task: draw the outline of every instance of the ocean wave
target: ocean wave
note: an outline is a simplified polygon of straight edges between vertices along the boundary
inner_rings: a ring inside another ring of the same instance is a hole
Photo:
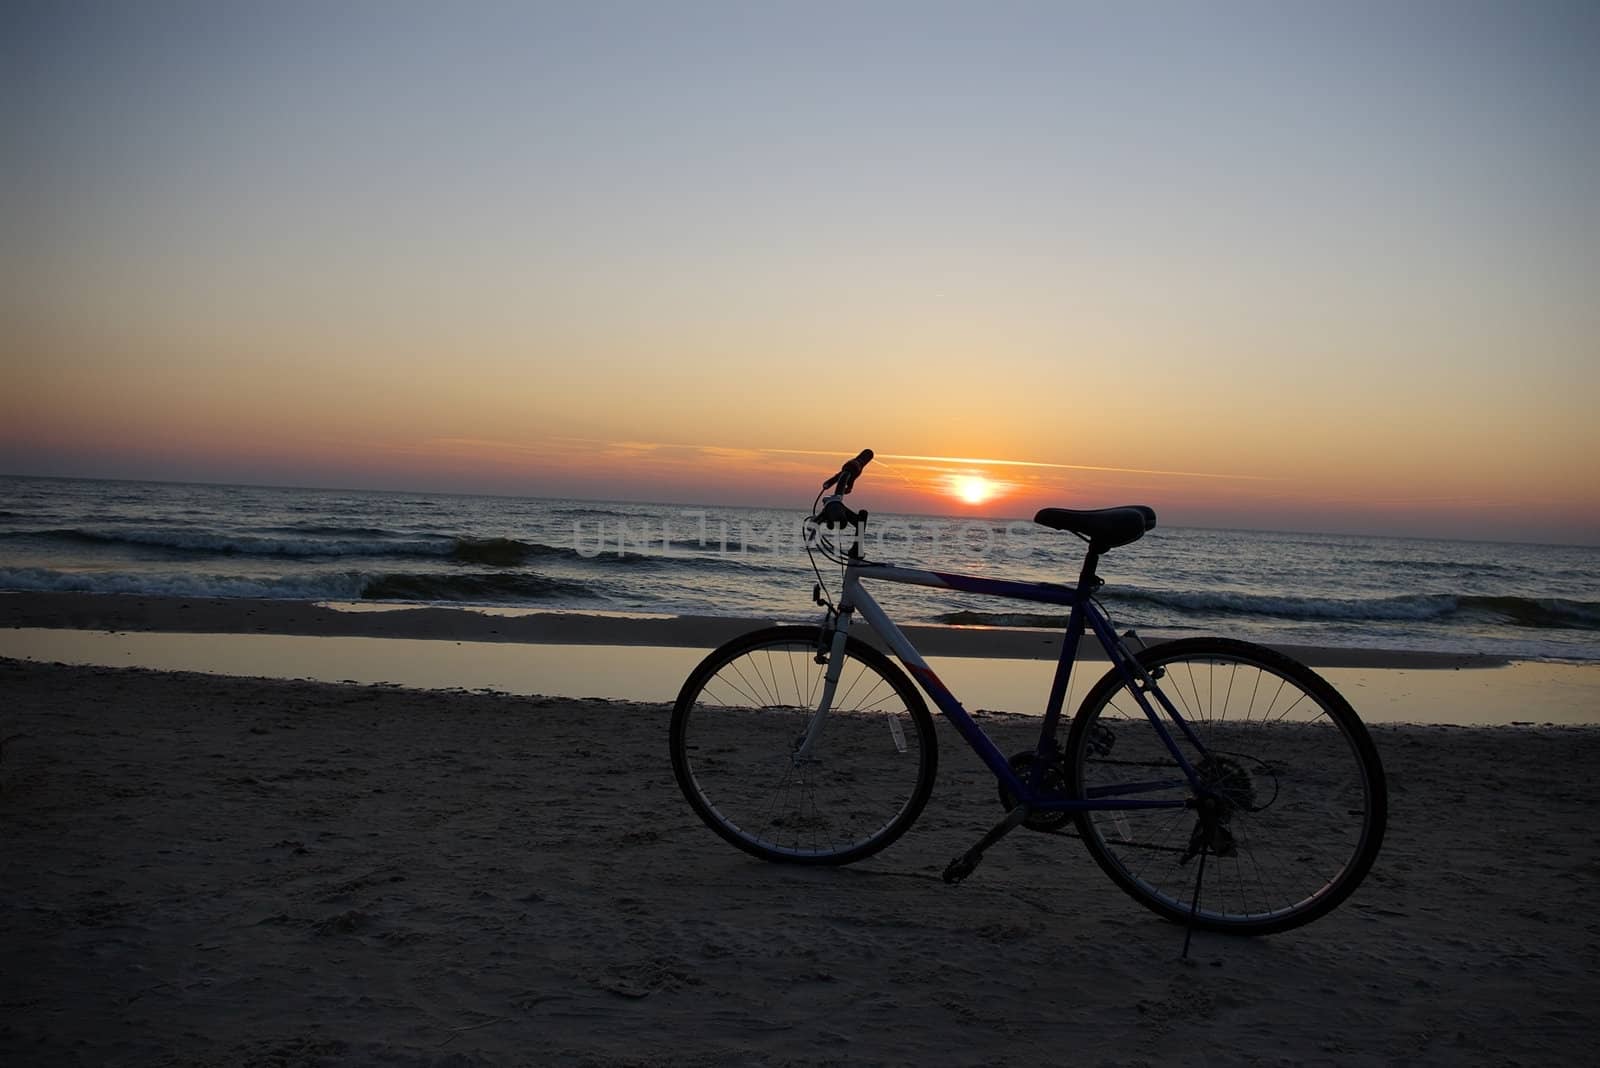
[[[933,622],[949,625],[968,626],[1063,629],[1070,618],[1066,614],[1058,615],[1018,612],[985,612],[973,610],[958,610],[934,616]]]
[[[1533,629],[1600,630],[1600,603],[1552,598],[1525,598],[1512,596],[1416,595],[1367,600],[1303,599],[1232,593],[1190,593],[1123,589],[1103,596],[1113,609],[1140,604],[1186,616],[1258,617],[1317,623],[1447,623],[1480,621]],[[986,611],[961,609],[932,616],[933,623],[962,626],[1019,627],[1060,629],[1066,625],[1068,615],[1017,611]]]
[[[1482,561],[1462,561],[1415,559],[1387,559],[1376,558],[1361,560],[1361,569],[1381,574],[1412,573],[1444,575],[1466,575],[1478,577],[1510,577],[1516,575],[1518,570],[1514,565],[1495,564]]]
[[[1561,629],[1600,629],[1600,603],[1553,598],[1489,597],[1469,597],[1461,599],[1461,609],[1465,612],[1486,614],[1522,627]]]
[[[518,566],[536,559],[556,559],[587,564],[669,567],[718,560],[717,556],[682,551],[684,546],[699,547],[699,542],[667,542],[664,549],[661,544],[629,545],[621,549],[614,545],[596,542],[593,546],[556,546],[501,537],[476,539],[459,537],[448,554],[456,561],[506,567]],[[727,563],[741,563],[735,556],[727,556]],[[738,551],[730,546],[730,554]],[[707,546],[709,552],[717,547]]]
[[[724,541],[720,533],[714,536],[709,533],[704,537],[672,539],[664,544],[669,552],[673,551],[700,554],[714,553],[719,554],[733,553],[748,554],[771,554],[775,551],[772,545],[730,537]]]
[[[278,578],[256,578],[220,575],[61,571],[42,568],[0,569],[0,589],[34,592],[96,593],[205,598],[247,598],[313,600],[353,600],[359,598],[368,577],[355,573],[289,576]]]
[[[1443,594],[1420,594],[1368,599],[1299,598],[1229,592],[1183,592],[1134,589],[1108,590],[1104,598],[1112,604],[1145,604],[1189,614],[1232,616],[1261,616],[1304,621],[1341,622],[1443,622],[1465,617],[1485,619],[1528,628],[1600,629],[1600,603],[1553,598]]]
[[[562,546],[505,537],[468,537],[445,534],[405,537],[375,528],[306,525],[302,537],[274,537],[203,529],[143,528],[71,528],[16,530],[0,533],[0,543],[40,543],[70,551],[127,548],[160,551],[180,556],[211,556],[309,559],[395,557],[447,558],[461,564],[514,568],[540,560],[557,560],[586,566],[667,569],[686,565],[748,568],[761,566],[747,557],[772,557],[772,551],[765,546],[729,544],[725,552],[720,544],[689,539],[639,544],[596,541]],[[262,528],[282,534],[291,528]]]
[[[312,523],[298,523],[281,526],[260,528],[266,533],[338,538],[361,538],[368,539],[397,537],[396,532],[374,527],[358,527]]]
[[[592,507],[582,506],[563,506],[543,509],[542,513],[550,517],[589,517],[628,518],[638,514],[637,508],[634,512],[621,511],[597,506]]]
[[[685,539],[667,542],[664,549],[661,542],[639,544],[630,542],[620,547],[614,542],[578,542],[574,548],[549,551],[590,566],[600,567],[617,566],[655,571],[669,571],[682,568],[700,568],[769,571],[779,555],[766,547],[729,543],[725,551],[719,542]],[[797,569],[804,562],[796,561]]]
[[[500,537],[475,539],[471,538],[456,538],[449,554],[451,558],[461,562],[504,567],[520,566],[532,558],[539,556],[563,555],[564,551],[557,548]]]
[[[533,558],[554,556],[580,559],[578,551],[506,538],[468,538],[445,534],[405,537],[377,528],[344,527],[309,524],[265,529],[270,533],[300,533],[306,537],[269,537],[240,533],[222,533],[201,529],[138,528],[116,529],[75,528],[8,532],[0,535],[0,541],[39,541],[79,547],[132,547],[195,555],[313,558],[364,557],[447,557],[463,563],[508,567],[523,565]]]
[[[770,549],[752,546],[747,548],[730,545],[724,554],[719,546],[695,541],[672,541],[650,544],[630,544],[620,549],[616,545],[597,542],[591,545],[556,546],[501,537],[476,539],[458,537],[448,555],[461,562],[507,567],[519,566],[535,559],[554,559],[585,564],[670,567],[722,562],[735,566],[749,566],[740,557],[746,553],[770,555]]]
[[[270,538],[244,534],[228,534],[205,530],[176,530],[165,528],[138,528],[103,530],[88,528],[61,529],[9,532],[0,536],[0,540],[33,540],[80,546],[112,547],[123,546],[202,555],[289,557],[321,557],[399,555],[439,556],[449,554],[455,545],[452,539],[402,540],[386,538]]]
[[[597,544],[593,547],[557,546],[502,537],[476,538],[454,538],[445,555],[458,562],[501,567],[517,567],[539,559],[558,560],[582,564],[619,564],[631,566],[676,562],[677,558],[664,553],[643,551],[631,546],[621,552],[614,546]]]
[[[471,603],[517,603],[558,599],[595,601],[605,599],[604,594],[590,584],[523,572],[462,573],[458,572],[373,574],[354,571],[333,573],[292,575],[273,578],[190,573],[169,574],[63,571],[44,568],[0,568],[0,589],[33,592],[71,592],[217,598],[443,601]]]
[[[707,531],[703,536],[665,537],[661,528],[598,527],[591,531],[575,524],[571,544],[574,552],[586,559],[623,556],[662,557],[676,559],[711,556],[748,555],[772,555],[777,549],[771,539],[745,538],[738,532]]]
[[[380,600],[490,602],[522,602],[556,599],[598,599],[599,593],[584,583],[521,572],[490,572],[473,574],[390,574],[368,580],[359,592],[362,600]]]

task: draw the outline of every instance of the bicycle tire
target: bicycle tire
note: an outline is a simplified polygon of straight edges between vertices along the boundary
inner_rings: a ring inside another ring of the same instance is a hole
[[[1349,896],[1367,875],[1380,849],[1387,820],[1387,788],[1381,761],[1365,726],[1345,699],[1313,670],[1274,650],[1229,638],[1193,638],[1158,644],[1137,656],[1197,735],[1208,756],[1172,728],[1174,740],[1207,782],[1218,815],[1209,828],[1194,808],[1078,812],[1076,820],[1083,842],[1100,867],[1129,895],[1168,920],[1204,929],[1254,935],[1285,931],[1321,917]],[[1066,747],[1068,788],[1076,798],[1123,781],[1146,784],[1139,797],[1195,796],[1186,780],[1161,792],[1149,787],[1184,776],[1115,667],[1087,694],[1072,723]],[[1198,899],[1194,891],[1204,863]]]
[[[674,706],[668,742],[676,780],[692,808],[713,831],[738,848],[772,862],[839,866],[866,858],[892,843],[915,821],[931,793],[937,769],[937,747],[931,715],[912,681],[878,650],[849,637],[833,704],[808,759],[798,764],[794,758],[822,690],[825,666],[815,663],[820,631],[816,627],[792,626],[764,629],[736,638],[710,653],[687,678]]]

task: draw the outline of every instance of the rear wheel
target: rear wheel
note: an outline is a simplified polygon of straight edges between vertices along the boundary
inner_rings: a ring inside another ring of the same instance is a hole
[[[1345,700],[1314,671],[1270,649],[1228,639],[1196,638],[1155,645],[1138,658],[1187,725],[1191,738],[1163,716],[1163,722],[1203,783],[1198,797],[1115,667],[1087,695],[1070,728],[1066,749],[1068,785],[1074,797],[1195,798],[1195,807],[1080,812],[1076,822],[1090,854],[1118,885],[1141,903],[1171,920],[1233,933],[1262,934],[1297,927],[1328,912],[1360,885],[1379,851],[1386,824],[1386,782],[1377,752],[1363,724]],[[1198,878],[1198,907],[1191,910]]]
[[[676,778],[688,802],[705,823],[730,843],[765,860],[797,863],[842,864],[865,858],[888,845],[908,828],[925,805],[935,778],[937,755],[932,720],[912,681],[881,653],[854,638],[848,639],[833,701],[808,754],[799,754],[823,692],[827,664],[817,664],[819,629],[795,626],[766,629],[737,638],[711,653],[687,679],[674,708],[670,730],[670,750]]]

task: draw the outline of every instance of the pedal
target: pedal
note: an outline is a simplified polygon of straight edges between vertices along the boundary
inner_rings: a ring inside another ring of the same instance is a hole
[[[943,877],[947,883],[954,884],[965,878],[975,870],[985,851],[1017,826],[1023,824],[1033,810],[1028,804],[1016,804],[999,823],[983,836],[976,845],[950,862],[945,869]]]
[[[948,884],[954,885],[959,883],[974,871],[978,865],[981,855],[975,857],[970,854],[964,854],[955,858],[948,864],[943,873],[943,880]]]

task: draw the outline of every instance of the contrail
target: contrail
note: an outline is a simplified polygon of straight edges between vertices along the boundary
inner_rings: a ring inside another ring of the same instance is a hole
[[[876,454],[875,459],[987,466],[1155,475],[1176,477],[1260,481],[1284,481],[1271,476],[1088,465],[1082,465],[986,458],[938,456],[910,454]],[[829,456],[842,455],[833,451],[763,448],[750,451],[783,454]]]
[[[1070,464],[988,458],[879,453],[875,457],[880,460],[956,464],[980,466],[1148,475],[1172,477],[1225,480],[1275,482],[1285,480],[1279,477],[1244,474]],[[624,447],[636,449],[657,448],[696,449],[721,453],[737,452],[761,454],[828,457],[835,458],[848,456],[848,450],[836,450],[725,446],[666,442],[621,441],[568,437],[554,439]]]
[[[1091,465],[1081,465],[998,459],[928,456],[901,454],[884,454],[883,458],[900,460],[1046,469],[1157,475],[1178,477],[1262,481],[1283,481],[1271,476],[1119,467]]]

